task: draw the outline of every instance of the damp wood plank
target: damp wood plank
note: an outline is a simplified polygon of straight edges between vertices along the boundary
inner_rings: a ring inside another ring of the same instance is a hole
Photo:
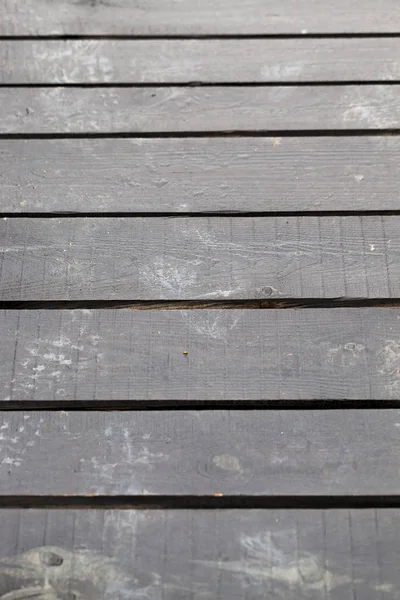
[[[123,600],[128,597],[173,600],[200,600],[216,598],[234,600],[263,600],[268,597],[292,600],[345,599],[357,596],[366,600],[394,600],[398,598],[400,549],[398,539],[400,513],[397,509],[379,510],[222,510],[94,510],[26,510],[10,509],[0,511],[1,540],[0,551],[0,592],[6,598],[34,597],[85,598],[92,600]]]
[[[220,0],[216,3],[193,0],[148,0],[144,3],[139,0],[59,0],[55,1],[43,0],[3,0],[0,15],[0,35],[7,36],[84,35],[146,35],[154,36],[177,35],[214,35],[344,33],[399,33],[400,9],[397,0],[382,0],[378,3],[372,0],[363,0],[362,7],[356,2],[350,3],[343,0],[312,0],[300,3],[295,0]]]
[[[319,39],[309,38],[262,39],[154,40],[44,40],[0,41],[0,84],[93,84],[190,83],[246,83],[314,82],[399,81],[400,66],[396,57],[400,55],[400,38],[378,38]]]
[[[14,213],[119,213],[252,212],[295,211],[398,210],[398,191],[400,187],[400,139],[396,136],[327,137],[238,138],[88,139],[0,140],[0,156],[2,167],[0,182],[0,211]]]
[[[297,496],[399,496],[398,457],[400,450],[400,410],[365,411],[351,410],[190,411],[110,412],[54,410],[50,412],[5,412],[1,418],[0,459],[0,497],[52,496],[175,496],[260,496],[264,497]]]
[[[400,87],[395,85],[344,85],[260,86],[106,87],[0,87],[0,134],[102,134],[180,133],[235,132],[362,130],[381,130],[398,128],[400,120]]]
[[[176,406],[186,400],[198,401],[249,400],[261,401],[288,400],[391,400],[400,398],[400,311],[395,308],[337,308],[333,309],[173,310],[142,310],[120,309],[96,310],[2,310],[0,318],[2,341],[0,348],[0,377],[4,407],[12,401],[25,401],[26,406],[39,406],[44,401],[99,400],[102,407],[125,400],[144,406],[156,406],[163,402]]]
[[[399,216],[326,216],[320,217],[97,217],[34,218],[22,217],[0,219],[0,301],[84,300],[224,300],[299,298],[396,298],[400,296],[400,263]]]

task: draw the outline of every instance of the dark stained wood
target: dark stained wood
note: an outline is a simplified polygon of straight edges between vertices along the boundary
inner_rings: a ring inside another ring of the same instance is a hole
[[[400,139],[396,136],[350,137],[227,138],[117,139],[11,140],[0,140],[1,175],[0,180],[0,211],[20,213],[29,212],[149,212],[156,213],[169,212],[236,211],[241,212],[266,211],[398,210],[398,191],[400,187]]]
[[[327,298],[338,297],[361,298],[400,297],[400,263],[399,216],[328,217],[193,217],[170,218],[166,217],[54,218],[19,218],[0,219],[0,300],[148,300],[304,298]]]
[[[210,495],[214,494],[256,496],[353,496],[400,495],[398,470],[400,414],[398,410],[367,411],[349,410],[221,411],[87,412],[15,412],[3,413],[0,427],[0,496],[123,495]]]
[[[0,377],[3,399],[40,402],[44,400],[118,400],[156,401],[245,400],[400,399],[400,327],[399,310],[394,308],[340,308],[335,309],[271,310],[164,310],[136,311],[128,309],[112,310],[40,310],[2,311],[0,319],[2,342],[0,349]]]
[[[82,88],[78,87],[30,88],[10,88],[4,87],[0,89],[0,134],[109,133],[179,133],[188,132],[314,130],[380,130],[398,128],[400,120],[400,87],[395,85],[294,86],[241,87],[217,86],[208,87]]]
[[[291,600],[331,600],[355,598],[366,600],[397,600],[400,582],[398,530],[400,526],[400,511],[396,510],[321,510],[305,511],[287,510],[161,511],[110,510],[106,511],[70,510],[2,510],[0,514],[1,538],[0,593],[11,600],[21,598],[81,598],[87,600],[123,600],[129,599],[198,600],[264,600],[268,598]]]
[[[377,81],[397,81],[400,76],[400,66],[397,58],[400,54],[400,38],[319,39],[310,38],[298,39],[170,40],[48,40],[0,41],[0,84],[39,84],[54,83],[58,84],[117,83],[177,83],[200,82],[211,83],[252,82]]]
[[[55,1],[41,0],[2,0],[0,19],[0,35],[105,35],[109,34],[130,35],[193,35],[216,34],[348,33],[399,32],[400,10],[397,0],[363,0],[362,5],[356,2],[349,3],[344,0],[309,0],[301,2],[297,0],[220,0],[216,4],[199,0],[147,0],[143,3],[139,0],[59,0]]]

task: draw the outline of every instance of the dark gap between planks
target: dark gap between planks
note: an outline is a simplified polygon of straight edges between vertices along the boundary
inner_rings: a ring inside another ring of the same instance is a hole
[[[43,508],[106,509],[236,509],[302,509],[306,510],[325,509],[360,509],[383,508],[400,508],[400,496],[277,496],[273,497],[265,496],[233,496],[216,494],[212,496],[189,496],[185,495],[177,496],[100,496],[92,495],[70,496],[0,496],[0,508],[23,508],[28,509]]]
[[[202,131],[158,132],[95,132],[73,133],[0,133],[0,140],[24,140],[35,139],[39,140],[66,139],[121,139],[126,138],[130,139],[145,138],[149,139],[182,138],[204,138],[235,137],[239,138],[254,137],[312,137],[340,137],[396,135],[400,135],[400,127],[398,128],[352,129],[344,129],[340,130],[336,129],[290,130],[273,129],[265,130],[236,130]]]
[[[177,412],[182,411],[239,410],[247,411],[256,410],[270,411],[283,410],[352,410],[373,410],[400,409],[400,400],[280,400],[193,400],[148,400],[144,401],[126,400],[56,400],[20,400],[0,401],[0,413],[34,410],[38,412],[52,411],[81,412],[94,409],[99,412],[128,411],[134,412],[173,411]]]
[[[245,300],[187,300],[151,300],[147,301],[139,300],[58,300],[38,301],[34,300],[24,301],[0,301],[0,309],[32,310],[41,309],[51,310],[66,309],[72,310],[77,309],[118,309],[129,308],[133,310],[179,310],[202,309],[280,309],[331,308],[352,307],[356,308],[363,307],[371,307],[400,308],[400,298],[347,298],[343,297],[326,299],[316,298],[304,298],[300,299],[282,298],[270,300],[251,299]]]
[[[91,35],[65,34],[41,35],[4,35],[0,36],[0,41],[28,41],[32,40],[41,41],[48,41],[87,40],[130,40],[134,41],[147,40],[161,41],[164,40],[232,40],[255,39],[337,39],[365,38],[369,39],[378,38],[396,38],[400,37],[400,32],[377,32],[369,33],[365,32],[355,33],[300,33],[258,34],[245,33],[243,34],[186,34],[136,35],[113,34],[103,35],[89,34]]]
[[[306,86],[318,87],[328,86],[335,87],[376,85],[393,86],[400,85],[400,80],[356,80],[334,81],[328,79],[323,81],[301,81],[297,82],[289,81],[270,81],[266,82],[256,81],[235,82],[225,81],[201,82],[201,81],[176,82],[138,82],[134,83],[120,82],[101,82],[61,83],[0,83],[0,88],[58,88],[60,87],[67,88],[151,88],[155,87],[160,88],[213,87],[308,87]]]
[[[130,212],[123,211],[113,212],[108,211],[94,212],[59,211],[47,212],[32,212],[28,211],[14,212],[4,212],[0,213],[0,218],[5,219],[22,218],[42,219],[61,218],[65,217],[72,218],[148,218],[152,217],[157,218],[173,218],[180,219],[197,217],[202,218],[222,217],[229,218],[236,217],[240,218],[269,217],[273,218],[276,217],[295,218],[300,217],[327,217],[332,216],[336,217],[357,216],[400,216],[400,209],[372,209],[370,210],[333,210],[309,211],[305,210],[301,211],[230,211],[176,212],[140,212],[136,211]]]

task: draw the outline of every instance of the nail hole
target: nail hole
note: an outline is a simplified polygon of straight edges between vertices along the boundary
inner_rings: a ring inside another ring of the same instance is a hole
[[[266,296],[271,296],[273,293],[273,289],[271,287],[267,286],[267,287],[262,288],[262,293]]]
[[[60,566],[63,562],[63,558],[55,553],[53,552],[47,552],[42,555],[42,562],[47,566]]]
[[[354,343],[347,343],[345,347],[349,350],[355,350],[356,348],[356,344]]]

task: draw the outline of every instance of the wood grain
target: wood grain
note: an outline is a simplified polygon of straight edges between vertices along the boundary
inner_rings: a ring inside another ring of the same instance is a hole
[[[90,600],[158,599],[173,600],[210,600],[214,598],[230,600],[263,600],[268,597],[290,600],[348,599],[355,595],[366,600],[386,599],[395,600],[400,582],[399,568],[400,553],[397,534],[400,524],[400,512],[396,510],[329,510],[325,511],[267,510],[149,511],[119,510],[98,511],[77,510],[1,510],[0,515],[1,536],[0,593],[17,598],[31,592],[31,597],[84,598]]]
[[[312,86],[241,86],[237,87],[223,86],[201,87],[89,88],[70,87],[34,88],[0,88],[0,134],[29,134],[152,133],[183,133],[188,132],[265,131],[366,130],[381,130],[398,128],[400,120],[400,87],[393,85],[374,85]]]
[[[400,450],[399,425],[399,410],[364,411],[356,410],[258,411],[225,411],[87,412],[3,412],[0,446],[0,495],[5,496],[124,495],[135,496],[150,495],[163,496],[196,495],[293,496],[399,496],[398,457]]]
[[[162,310],[136,311],[127,309],[111,310],[40,310],[2,311],[0,318],[2,341],[0,348],[0,377],[3,400],[24,401],[39,405],[44,400],[70,401],[75,399],[106,401],[130,400],[139,402],[164,401],[177,405],[186,400],[307,400],[382,399],[400,399],[400,327],[399,310],[394,308],[341,308],[337,309],[270,310]]]
[[[86,212],[137,212],[142,213],[185,212],[320,211],[343,210],[398,210],[398,191],[400,187],[400,139],[396,136],[351,137],[219,138],[143,139],[0,140],[0,156],[2,167],[0,182],[0,211],[13,213]]]
[[[246,218],[218,217],[170,218],[166,217],[58,218],[16,218],[0,220],[0,300],[147,300],[313,298],[400,298],[400,267],[399,216],[335,217],[250,217]]]
[[[0,41],[0,84],[25,84],[152,83],[188,83],[192,82],[213,83],[246,82],[309,82],[399,81],[400,66],[396,58],[400,53],[400,38],[319,39],[307,38],[302,39],[160,40],[44,40]]]
[[[291,0],[219,0],[217,4],[198,0],[148,0],[144,3],[139,0],[59,0],[55,1],[43,0],[3,0],[0,15],[0,35],[137,35],[183,35],[238,34],[362,33],[399,32],[400,10],[397,0],[364,0],[361,7],[357,2],[350,3],[343,0],[309,0],[302,2]]]

